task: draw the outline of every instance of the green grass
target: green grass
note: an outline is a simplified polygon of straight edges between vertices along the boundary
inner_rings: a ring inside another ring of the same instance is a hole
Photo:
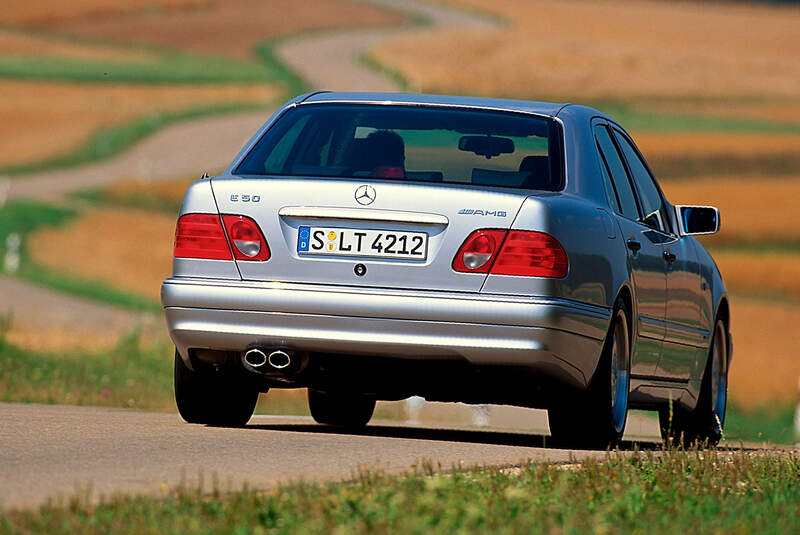
[[[103,283],[64,274],[58,271],[35,264],[27,254],[26,242],[29,235],[37,229],[62,225],[78,215],[76,211],[34,201],[18,200],[0,207],[0,260],[5,256],[7,245],[7,237],[14,232],[21,237],[20,257],[21,261],[19,269],[14,275],[20,278],[46,287],[133,310],[149,312],[159,312],[162,306],[156,301],[117,289]]]
[[[162,213],[177,216],[179,212],[182,200],[171,198],[149,191],[142,191],[130,192],[123,195],[113,194],[105,189],[90,189],[76,192],[70,195],[73,198],[88,202],[94,205],[130,208]]]
[[[270,82],[282,82],[283,72],[272,65],[237,61],[233,59],[183,54],[176,52],[158,54],[157,61],[98,61],[51,57],[0,57],[0,77],[5,78],[69,81],[87,83],[181,84]]]
[[[797,456],[733,453],[668,451],[662,454],[610,455],[605,460],[590,460],[566,466],[552,463],[529,463],[518,468],[454,469],[448,474],[423,461],[413,472],[396,476],[384,474],[381,469],[361,469],[350,481],[335,483],[292,483],[266,493],[253,490],[228,491],[217,487],[209,494],[184,484],[159,496],[116,496],[96,506],[87,505],[86,493],[66,503],[45,505],[37,510],[8,512],[0,517],[0,534],[25,533],[209,534],[372,533],[436,534],[440,533],[547,534],[657,534],[692,533],[768,534],[795,533],[800,529],[800,460]]]
[[[121,407],[164,410],[174,408],[172,393],[172,347],[164,344],[153,343],[143,344],[135,332],[123,338],[110,350],[94,352],[71,350],[65,353],[44,353],[24,350],[4,342],[0,331],[0,401]]]
[[[794,429],[795,405],[783,403],[777,403],[772,405],[764,406],[745,411],[735,406],[728,406],[725,422],[725,440],[730,443],[735,443],[739,441],[752,442],[766,442],[774,444],[794,444],[800,437],[795,437]]]

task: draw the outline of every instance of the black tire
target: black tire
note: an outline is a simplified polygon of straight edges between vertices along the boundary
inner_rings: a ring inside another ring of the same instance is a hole
[[[203,370],[194,371],[188,368],[176,350],[174,369],[174,382],[175,398],[179,413],[186,422],[226,427],[240,427],[245,425],[252,416],[258,397],[258,391],[236,379],[234,375]]]
[[[312,416],[317,423],[341,427],[352,428],[364,427],[372,417],[376,403],[375,399],[360,395],[337,393],[327,393],[308,388],[308,395],[309,408]]]
[[[598,366],[587,390],[548,410],[548,415],[551,434],[556,445],[571,447],[603,449],[617,445],[622,439],[627,418],[630,380],[631,331],[628,307],[623,299],[618,298],[613,309],[612,319]]]
[[[698,403],[691,412],[676,406],[659,410],[659,418],[662,438],[673,445],[686,447],[695,446],[716,446],[722,438],[727,403],[728,343],[727,329],[723,321],[718,319],[715,324],[712,341],[703,377]]]

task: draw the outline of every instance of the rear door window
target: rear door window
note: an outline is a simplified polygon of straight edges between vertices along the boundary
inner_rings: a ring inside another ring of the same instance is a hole
[[[602,163],[610,175],[618,201],[616,208],[617,213],[633,220],[638,220],[640,216],[636,201],[635,195],[622,159],[607,129],[601,125],[594,126],[595,136]]]
[[[614,128],[614,134],[627,162],[638,191],[643,211],[642,220],[648,226],[662,232],[669,232],[669,221],[661,194],[646,166],[628,138],[618,130]]]

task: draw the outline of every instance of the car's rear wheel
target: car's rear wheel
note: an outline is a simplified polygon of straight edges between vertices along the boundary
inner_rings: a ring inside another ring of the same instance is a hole
[[[689,446],[695,444],[702,446],[715,446],[722,437],[727,401],[728,343],[727,329],[723,320],[717,320],[702,383],[698,402],[694,410],[687,411],[677,407],[671,407],[660,411],[659,416],[662,438],[676,445]]]
[[[258,390],[242,382],[231,374],[201,370],[190,370],[176,350],[174,368],[174,381],[175,399],[180,415],[186,422],[228,427],[240,427],[246,424],[252,416],[258,397]]]
[[[548,409],[548,415],[551,433],[556,444],[577,447],[589,447],[604,448],[616,445],[622,438],[627,418],[630,383],[630,368],[631,340],[628,308],[624,300],[619,298],[614,306],[612,320],[598,367],[587,390],[561,405]]]
[[[371,418],[376,404],[375,399],[361,395],[330,392],[323,392],[309,388],[308,393],[309,408],[312,416],[317,423],[350,428],[357,428],[365,426]]]

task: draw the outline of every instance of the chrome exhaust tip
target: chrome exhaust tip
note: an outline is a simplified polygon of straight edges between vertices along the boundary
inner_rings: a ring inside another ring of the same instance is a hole
[[[291,365],[291,357],[286,352],[279,350],[271,352],[267,360],[270,366],[275,369],[280,370],[287,368]]]
[[[258,349],[251,349],[246,352],[242,358],[244,362],[248,365],[253,368],[259,368],[268,363],[268,359],[265,353]]]

